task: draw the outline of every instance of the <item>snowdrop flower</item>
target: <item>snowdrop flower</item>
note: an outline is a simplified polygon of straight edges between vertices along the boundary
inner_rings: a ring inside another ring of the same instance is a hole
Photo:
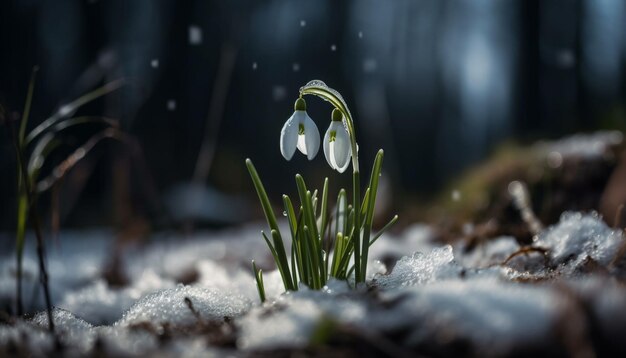
[[[311,160],[315,157],[319,149],[320,141],[320,136],[319,131],[316,125],[306,112],[306,103],[303,98],[298,98],[295,103],[295,110],[293,115],[287,120],[282,129],[280,140],[280,147],[281,153],[286,160],[290,160],[295,152],[296,148]]]
[[[332,121],[324,137],[323,148],[326,159],[332,169],[334,169],[341,173],[345,171],[349,165],[351,156],[351,144],[349,134],[342,121],[343,116],[338,109],[334,109],[332,113]]]

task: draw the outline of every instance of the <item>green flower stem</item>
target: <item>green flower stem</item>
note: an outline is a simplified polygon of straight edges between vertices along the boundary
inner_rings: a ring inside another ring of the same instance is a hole
[[[350,137],[353,172],[353,208],[361,208],[360,187],[360,177],[358,157],[358,151],[354,126],[353,119],[349,110],[344,100],[333,90],[325,86],[319,85],[308,85],[300,89],[300,95],[315,95],[328,101],[343,114],[348,132]],[[357,284],[365,281],[364,272],[367,265],[367,256],[361,257],[361,248],[363,245],[361,238],[361,220],[360,215],[354,215],[354,227],[357,228],[353,233],[351,240],[353,243],[355,259],[355,281]]]
[[[328,215],[327,211],[328,199],[328,178],[325,178],[323,186],[321,207],[320,220],[320,226],[319,230],[320,234],[320,246],[325,249],[324,266],[324,270],[323,277],[326,278],[328,277],[328,265],[329,261],[328,256],[330,252],[330,237],[328,240],[328,245],[324,245],[324,240],[326,229],[328,222]]]
[[[282,277],[286,290],[298,290],[300,282],[312,289],[321,289],[330,277],[346,280],[354,276],[357,287],[365,282],[368,260],[369,246],[397,221],[397,215],[372,238],[372,225],[380,174],[382,169],[383,151],[377,153],[366,190],[362,198],[356,135],[352,116],[344,100],[338,92],[326,86],[323,82],[315,80],[310,82],[300,89],[300,97],[296,102],[296,110],[306,110],[303,95],[312,94],[330,102],[334,107],[332,121],[342,121],[349,135],[353,170],[352,185],[353,183],[352,204],[348,201],[346,191],[342,188],[338,194],[334,222],[328,210],[328,177],[324,181],[322,191],[308,189],[304,180],[298,173],[295,178],[301,205],[294,207],[288,195],[283,195],[283,202],[292,240],[290,261],[288,258],[275,217],[265,190],[252,163],[248,158],[246,162],[268,223],[271,230],[271,238],[261,232],[270,250]],[[253,263],[253,271],[257,284],[261,301],[265,299],[262,273]],[[330,253],[333,248],[332,260]]]
[[[354,227],[353,236],[352,240],[354,249],[355,275],[355,283],[361,283],[365,281],[365,278],[361,274],[362,270],[361,265],[361,237],[360,239],[361,230],[360,215],[354,215]],[[353,208],[360,208],[360,180],[358,171],[353,171]]]

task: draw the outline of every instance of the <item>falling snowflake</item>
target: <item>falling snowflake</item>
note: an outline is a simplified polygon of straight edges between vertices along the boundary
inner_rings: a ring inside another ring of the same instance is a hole
[[[188,40],[191,45],[198,45],[202,43],[203,34],[201,28],[195,25],[190,25],[188,31]]]
[[[367,73],[375,72],[377,68],[378,65],[376,60],[371,58],[368,58],[363,61],[363,71]]]
[[[287,95],[287,91],[285,87],[281,85],[275,85],[272,90],[272,96],[274,101],[279,101],[283,100],[286,96]]]

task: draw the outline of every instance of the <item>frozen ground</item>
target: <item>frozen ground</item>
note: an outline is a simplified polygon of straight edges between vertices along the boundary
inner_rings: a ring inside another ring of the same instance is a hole
[[[461,245],[449,246],[433,242],[434,234],[426,225],[411,226],[400,235],[382,237],[372,249],[368,285],[352,291],[345,282],[331,281],[323,291],[312,291],[302,286],[300,291],[283,294],[279,275],[271,267],[268,251],[259,233],[262,224],[187,237],[157,236],[146,246],[127,249],[120,262],[128,284],[113,288],[102,276],[110,261],[112,234],[105,232],[74,232],[61,235],[61,247],[51,246],[48,255],[57,337],[49,336],[41,299],[28,300],[36,292],[37,272],[32,247],[26,251],[24,291],[27,305],[36,314],[28,319],[2,318],[0,326],[0,354],[44,356],[59,352],[71,356],[97,353],[113,356],[179,356],[266,355],[304,350],[322,355],[336,349],[335,354],[401,356],[419,354],[441,356],[507,356],[533,354],[551,355],[626,354],[626,344],[620,336],[626,329],[626,290],[623,285],[622,247],[625,243],[623,232],[609,228],[595,213],[564,213],[559,223],[539,233],[531,249],[522,250],[513,237],[503,237],[488,241],[469,251]],[[2,309],[12,309],[15,289],[13,252],[3,252],[0,258],[0,302]],[[265,284],[269,301],[260,305],[249,263],[253,257],[265,270]],[[393,264],[387,269],[380,261]]]

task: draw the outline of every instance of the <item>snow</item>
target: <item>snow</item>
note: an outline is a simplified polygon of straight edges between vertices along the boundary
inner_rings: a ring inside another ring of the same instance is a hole
[[[460,257],[460,263],[466,267],[483,268],[502,263],[512,254],[519,250],[520,246],[515,238],[510,236],[503,236],[497,238],[491,239],[482,245],[475,248],[470,252],[464,253],[465,249],[465,245],[460,245],[455,248],[455,256]]]
[[[234,326],[235,347],[248,353],[284,348],[305,349],[324,327],[348,327],[370,337],[386,337],[403,348],[441,355],[440,349],[461,344],[473,356],[500,356],[523,352],[530,347],[545,347],[561,343],[558,329],[583,330],[587,321],[594,323],[594,333],[620,347],[619,332],[626,330],[626,288],[606,270],[604,274],[583,274],[582,268],[591,260],[608,269],[624,240],[624,234],[607,226],[596,213],[563,213],[560,222],[540,232],[533,245],[547,251],[547,269],[540,253],[518,256],[505,266],[503,262],[520,247],[515,238],[503,236],[482,242],[471,250],[460,244],[442,246],[435,242],[436,234],[430,226],[414,225],[397,235],[384,234],[371,249],[367,275],[368,285],[353,289],[349,283],[330,279],[322,291],[313,291],[302,285],[297,292],[285,292],[279,272],[273,269],[271,257],[259,233],[266,225],[257,223],[242,227],[184,237],[163,234],[155,236],[148,244],[128,247],[120,258],[121,270],[129,281],[124,287],[112,287],[101,277],[110,260],[112,232],[86,232],[64,233],[61,247],[50,246],[48,260],[54,304],[54,316],[60,342],[69,355],[92,355],[98,352],[116,356],[174,355],[178,356],[233,355],[235,348],[216,347],[201,333],[193,333],[193,328],[208,322]],[[30,355],[45,356],[55,352],[56,342],[47,332],[47,315],[40,311],[31,319],[20,319],[0,326],[0,354],[16,343]],[[7,253],[0,262],[0,297],[7,306],[13,300],[15,258]],[[37,279],[37,268],[33,247],[28,245],[25,258],[26,296]],[[252,258],[263,268],[267,302],[260,304],[250,264]],[[34,305],[41,311],[43,304],[39,299]]]
[[[54,341],[47,331],[29,322],[21,321],[21,320],[12,325],[0,325],[0,353],[10,350],[8,347],[19,347],[25,351],[29,352],[33,356],[41,357],[46,356],[46,352],[51,350],[54,345]]]
[[[76,347],[80,352],[86,352],[93,346],[96,336],[92,325],[74,315],[73,313],[65,310],[56,308],[53,312],[53,320],[57,328],[61,342],[68,346]],[[44,312],[39,312],[32,320],[32,322],[43,330],[48,330],[48,315]]]
[[[372,58],[367,58],[363,60],[362,68],[363,66],[363,72],[368,73],[372,73],[376,71],[378,67],[378,63],[376,59]]]
[[[250,300],[242,295],[229,293],[219,289],[180,285],[175,288],[160,291],[146,296],[135,303],[116,325],[127,326],[144,322],[149,322],[155,325],[171,324],[188,326],[196,324],[198,320],[213,321],[219,321],[229,318],[240,316],[250,308],[251,304]],[[189,299],[198,314],[198,318],[185,301]]]
[[[136,300],[149,293],[157,291],[162,289],[174,287],[176,283],[167,279],[163,279],[151,270],[146,270],[143,275],[129,287],[122,289],[114,289],[109,287],[104,280],[100,279],[90,285],[76,291],[66,294],[58,306],[68,310],[82,317],[93,324],[110,324],[116,320],[127,310],[131,307]]]
[[[276,300],[253,309],[246,315],[237,321],[240,333],[237,343],[238,347],[245,350],[282,348],[287,347],[294,348],[306,346],[318,326],[328,319],[344,322],[364,324],[367,311],[367,307],[364,301],[348,295],[350,291],[345,282],[330,280],[327,286],[322,291],[314,291],[305,288],[296,292],[292,292],[279,296]]]
[[[59,239],[64,243],[60,245],[51,244],[47,248],[47,266],[49,277],[52,300],[58,303],[67,292],[74,290],[98,279],[102,268],[107,261],[106,255],[110,250],[112,233],[107,231],[73,232],[63,232]],[[16,262],[13,249],[8,249],[0,254],[0,302],[12,302],[15,294],[15,282]],[[30,234],[26,238],[25,250],[23,260],[23,293],[27,298],[39,285],[38,265],[34,245],[35,240],[34,235]],[[43,295],[37,295],[35,300],[27,301],[28,305],[37,308],[44,308]],[[82,239],[89,236],[89,240]],[[9,240],[9,238],[2,238],[2,240]]]
[[[431,227],[421,224],[413,224],[406,229],[402,235],[398,236],[394,236],[387,234],[383,234],[375,244],[371,246],[369,253],[369,257],[373,259],[385,261],[389,259],[395,261],[404,256],[408,253],[412,253],[418,251],[426,252],[431,250],[437,246],[433,242],[435,234]]]
[[[274,101],[281,101],[285,99],[287,95],[287,90],[285,86],[281,85],[274,85],[272,88],[272,97]]]
[[[385,295],[385,299],[391,301],[400,299],[399,304],[375,319],[384,330],[396,330],[400,327],[405,327],[409,330],[404,343],[410,347],[428,343],[432,340],[467,340],[487,351],[479,352],[478,356],[503,354],[512,351],[514,347],[532,343],[536,344],[548,338],[552,322],[558,317],[560,300],[552,291],[544,287],[532,287],[528,285],[505,283],[489,279],[474,279],[470,280],[449,280],[393,291]]]
[[[567,212],[562,214],[559,223],[540,234],[536,242],[536,246],[548,249],[548,254],[553,265],[566,265],[572,268],[579,268],[590,258],[600,265],[608,266],[617,254],[619,249],[624,243],[624,235],[622,231],[608,227],[597,213],[586,214],[575,212]]]
[[[538,149],[547,155],[552,157],[551,161],[554,161],[557,153],[561,157],[578,157],[588,159],[603,158],[612,146],[621,145],[623,138],[621,131],[599,131],[588,134],[577,134],[552,142],[541,142],[537,144]]]
[[[188,29],[188,40],[189,44],[194,45],[199,45],[201,44],[203,40],[203,36],[202,29],[199,27],[195,25],[191,25]]]
[[[454,278],[459,276],[461,272],[461,267],[457,265],[454,261],[453,251],[451,245],[446,246],[434,249],[428,254],[417,252],[410,256],[405,256],[397,262],[392,272],[386,276],[381,276],[376,279],[376,285],[383,288],[396,288],[404,286],[410,286],[432,282],[440,280]]]

